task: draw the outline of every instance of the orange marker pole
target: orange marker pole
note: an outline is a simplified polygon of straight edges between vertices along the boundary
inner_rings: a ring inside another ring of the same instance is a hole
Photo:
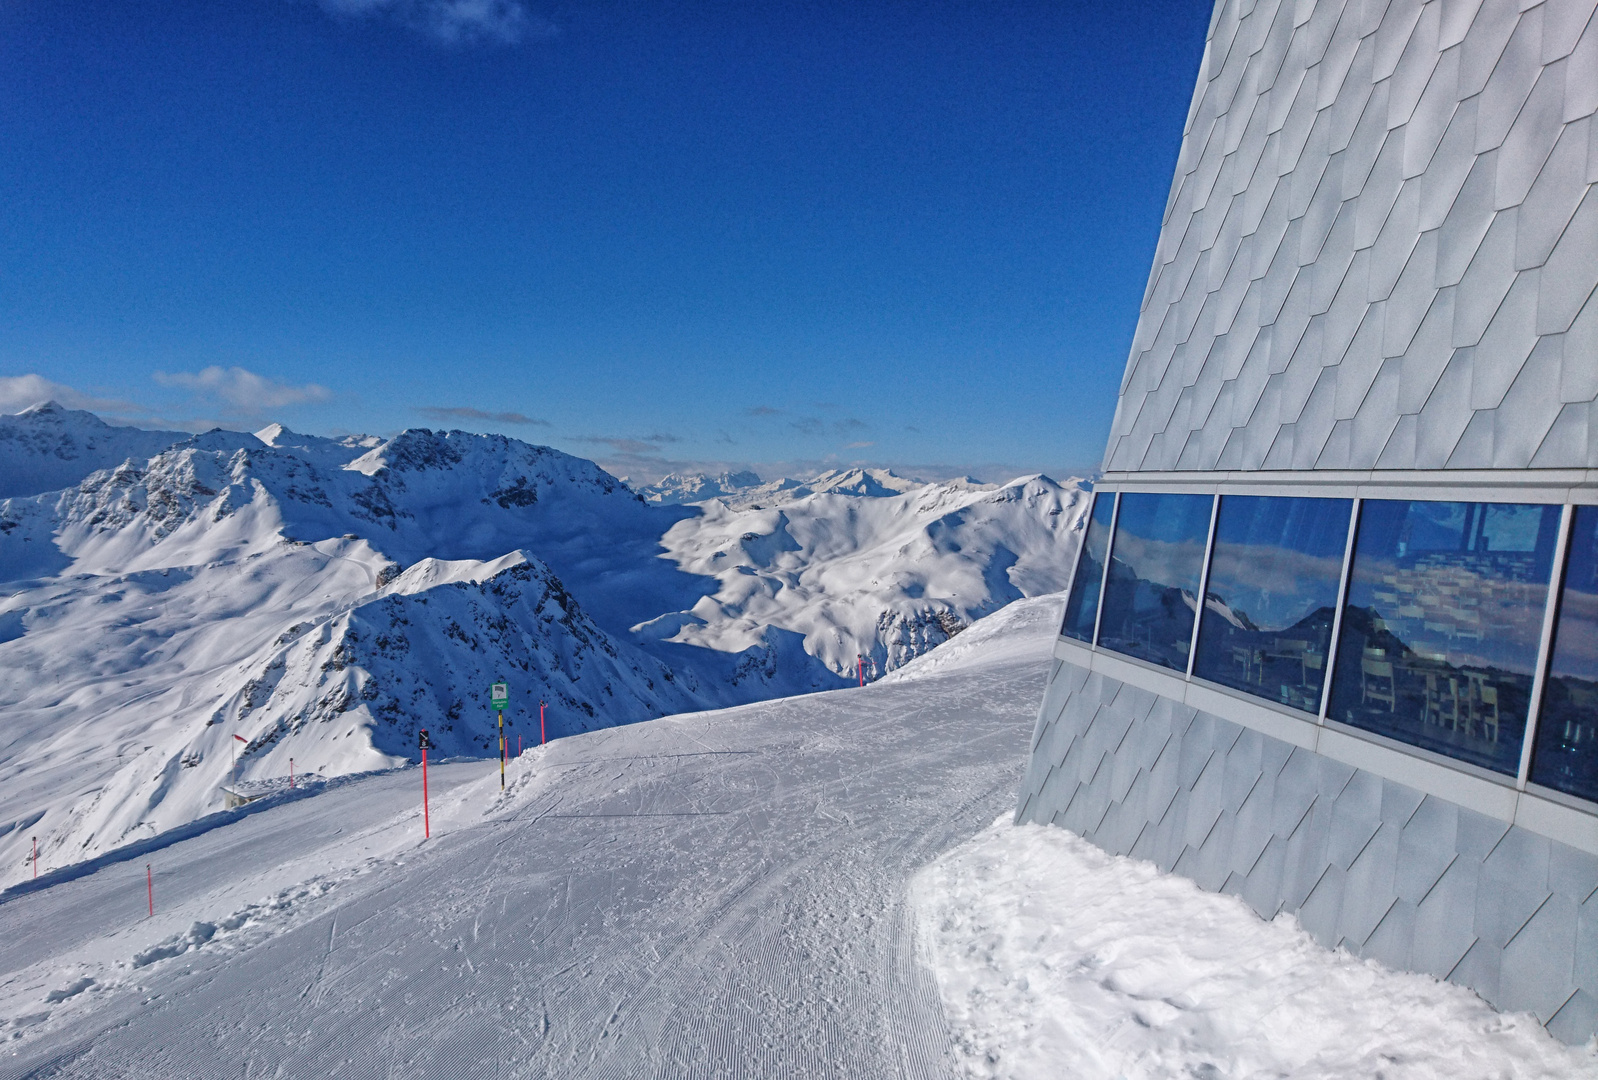
[[[149,916],[152,917],[154,912],[153,905],[153,876],[151,870],[150,864],[147,864],[147,886],[149,909]]]

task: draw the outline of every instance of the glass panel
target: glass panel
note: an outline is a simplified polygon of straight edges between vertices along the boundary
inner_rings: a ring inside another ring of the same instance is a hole
[[[1112,549],[1099,640],[1101,646],[1185,672],[1213,501],[1209,495],[1123,493]]]
[[[1062,634],[1091,643],[1102,581],[1104,559],[1111,527],[1114,502],[1114,493],[1099,493],[1095,497],[1084,542],[1084,549],[1077,566],[1068,599]]]
[[[1350,499],[1224,496],[1221,501],[1194,672],[1197,676],[1313,713],[1319,709],[1351,509]]]
[[[1329,717],[1503,773],[1517,773],[1560,513],[1558,506],[1371,500],[1362,504],[1348,597],[1341,628]]]
[[[1564,585],[1530,777],[1534,782],[1588,799],[1598,800],[1598,507],[1576,507]]]

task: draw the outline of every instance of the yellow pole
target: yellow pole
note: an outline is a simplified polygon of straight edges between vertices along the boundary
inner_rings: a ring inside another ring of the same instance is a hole
[[[501,789],[504,790],[505,784],[505,739],[503,725],[503,708],[498,710],[499,737],[501,752]]]

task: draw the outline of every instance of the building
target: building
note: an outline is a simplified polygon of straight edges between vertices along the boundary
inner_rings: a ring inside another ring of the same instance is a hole
[[[1598,296],[1598,19],[1589,0],[1218,0],[1026,775],[1016,820],[1062,824],[1112,852],[1128,853],[1245,899],[1265,918],[1288,910],[1322,943],[1466,985],[1501,1009],[1534,1012],[1558,1038],[1581,1043],[1598,1031]]]

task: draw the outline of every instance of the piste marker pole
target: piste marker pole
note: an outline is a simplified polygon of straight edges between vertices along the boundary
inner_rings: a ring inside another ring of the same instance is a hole
[[[153,903],[153,877],[150,865],[147,862],[147,890],[149,910],[149,916],[153,917],[154,912]]]
[[[32,852],[33,878],[37,880],[37,864],[38,860],[37,851],[37,838],[35,835],[32,839]]]
[[[424,839],[430,838],[430,817],[428,793],[427,762],[427,751],[430,745],[430,740],[426,729],[421,729],[419,733],[419,742],[421,757],[424,803]]]
[[[545,725],[545,713],[546,705],[542,700],[540,703],[540,722],[541,746],[546,745],[547,741]]]
[[[490,690],[490,703],[497,715],[499,738],[501,791],[505,789],[505,772],[508,753],[508,739],[504,730],[504,713],[508,705],[508,684],[502,680],[492,684]]]

